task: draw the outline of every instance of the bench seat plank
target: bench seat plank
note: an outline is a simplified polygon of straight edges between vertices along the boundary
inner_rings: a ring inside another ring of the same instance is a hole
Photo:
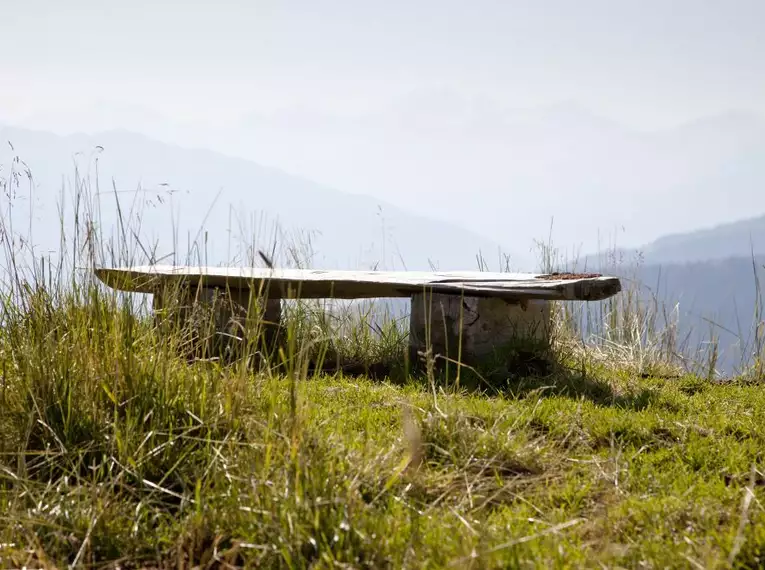
[[[586,274],[499,273],[472,271],[443,272],[319,270],[154,265],[123,268],[99,268],[94,271],[99,279],[109,286],[118,290],[150,293],[172,281],[182,281],[190,286],[223,287],[240,290],[265,288],[264,293],[270,298],[326,298],[349,299],[399,297],[410,297],[425,290],[433,293],[498,298],[514,301],[530,299],[597,301],[613,296],[621,290],[620,280],[615,277]]]

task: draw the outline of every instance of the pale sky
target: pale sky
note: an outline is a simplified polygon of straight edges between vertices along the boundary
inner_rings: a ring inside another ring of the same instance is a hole
[[[95,103],[141,107],[180,121],[203,122],[231,120],[248,112],[293,106],[349,111],[383,105],[389,97],[423,87],[446,86],[472,93],[489,93],[509,106],[533,107],[572,99],[600,114],[638,128],[652,128],[734,109],[765,113],[765,8],[763,0],[640,0],[475,1],[435,0],[368,2],[353,0],[212,1],[0,0],[0,119],[19,123],[31,115],[87,107]]]

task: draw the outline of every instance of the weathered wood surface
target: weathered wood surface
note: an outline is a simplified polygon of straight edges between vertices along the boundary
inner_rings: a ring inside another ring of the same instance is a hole
[[[181,282],[189,286],[224,287],[231,289],[257,289],[270,298],[332,298],[343,299],[407,297],[426,291],[433,293],[498,298],[509,300],[539,299],[546,300],[575,300],[594,301],[610,297],[622,290],[619,278],[589,274],[555,274],[501,273],[470,271],[450,272],[313,270],[153,265],[119,269],[101,268],[94,270],[98,278],[111,287],[119,290],[151,293],[172,282]]]

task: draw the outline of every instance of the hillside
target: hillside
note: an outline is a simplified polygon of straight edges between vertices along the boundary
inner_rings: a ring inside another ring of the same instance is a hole
[[[757,355],[757,327],[765,316],[762,311],[763,287],[765,280],[765,254],[754,257],[734,257],[684,263],[648,264],[635,267],[612,267],[609,272],[624,278],[629,288],[638,291],[645,308],[652,314],[658,314],[657,329],[672,325],[677,341],[676,347],[686,359],[692,370],[701,370],[708,364],[713,341],[717,342],[718,352],[715,365],[719,374],[725,377],[741,373],[754,363]],[[760,342],[762,333],[760,324]]]
[[[711,1],[506,0],[126,2],[0,0],[0,570],[765,570],[765,0]]]
[[[765,120],[757,113],[733,110],[659,128],[640,129],[603,116],[574,100],[519,109],[487,94],[482,96],[435,88],[417,90],[364,112],[341,114],[288,107],[280,111],[254,113],[218,126],[179,124],[150,112],[119,107],[98,109],[96,120],[86,112],[66,117],[58,132],[74,132],[85,124],[91,133],[120,124],[119,117],[131,118],[131,128],[176,145],[206,148],[271,166],[331,188],[374,196],[412,214],[445,221],[466,228],[523,255],[536,240],[546,240],[552,222],[554,242],[580,254],[613,244],[636,247],[665,235],[688,232],[765,214],[760,197],[765,186]],[[35,123],[43,126],[55,123],[52,117],[42,117]]]
[[[633,249],[619,249],[585,257],[575,263],[576,267],[594,269],[621,276],[639,287],[644,303],[663,313],[676,314],[671,319],[677,326],[677,336],[688,358],[707,358],[710,340],[717,339],[720,351],[717,367],[722,375],[736,374],[754,358],[755,328],[762,319],[762,287],[765,268],[765,217],[757,217],[688,232],[665,236],[641,247]]]
[[[755,255],[765,255],[765,216],[761,216],[683,234],[669,235],[655,241],[643,248],[645,259],[653,264],[670,263],[695,262],[714,259],[722,259]]]
[[[0,152],[0,160],[6,178],[15,155],[24,161],[15,168],[31,170],[36,188],[31,196],[21,196],[14,202],[13,213],[20,227],[28,228],[31,209],[38,248],[55,251],[58,246],[59,203],[70,209],[75,163],[90,186],[93,197],[97,189],[101,229],[105,235],[117,235],[118,212],[114,190],[118,191],[123,216],[132,215],[135,230],[147,249],[156,247],[158,257],[188,250],[189,242],[205,243],[207,262],[214,264],[240,259],[243,264],[252,258],[252,245],[268,248],[276,241],[279,262],[287,262],[287,246],[301,246],[300,257],[317,266],[341,268],[373,267],[427,269],[431,262],[440,268],[477,268],[476,255],[481,251],[495,264],[500,250],[499,244],[459,226],[413,214],[372,197],[343,193],[253,162],[205,150],[180,148],[124,131],[60,137],[48,133],[0,127],[0,139],[10,142]],[[274,237],[277,225],[283,233]]]
[[[765,494],[760,467],[765,407],[761,374],[719,384],[697,376],[643,378],[623,358],[634,346],[613,347],[614,360],[578,359],[572,367],[562,358],[546,377],[523,376],[487,385],[434,374],[392,375],[382,378],[308,372],[305,356],[339,340],[352,353],[376,357],[382,350],[401,363],[405,350],[400,338],[372,340],[358,328],[340,338],[311,335],[319,323],[310,316],[292,322],[295,345],[286,347],[280,367],[227,366],[206,359],[190,362],[180,355],[180,331],[144,319],[114,295],[97,288],[86,277],[74,292],[61,282],[1,283],[4,325],[0,330],[0,362],[4,371],[0,392],[0,564],[7,567],[183,568],[520,568],[658,567],[757,568],[765,564]],[[72,251],[76,264],[88,262]]]
[[[699,228],[693,231],[671,233],[638,247],[632,248],[619,248],[598,254],[584,256],[580,263],[596,266],[605,262],[616,260],[636,260],[639,256],[642,263],[651,265],[694,263],[714,260],[765,255],[765,216],[757,216]]]
[[[765,411],[761,371],[720,383],[696,374],[665,375],[641,369],[641,340],[592,348],[557,345],[549,375],[483,379],[466,370],[462,377],[406,369],[406,338],[392,322],[382,322],[377,334],[351,317],[338,323],[319,313],[292,313],[287,344],[275,363],[247,357],[230,365],[215,360],[183,358],[184,332],[148,318],[122,297],[95,284],[87,270],[73,283],[49,273],[36,280],[0,279],[0,362],[4,371],[0,388],[0,565],[12,567],[187,568],[215,567],[362,568],[654,567],[753,568],[765,564],[765,517],[760,455],[765,434],[760,418]],[[139,232],[165,236],[171,224],[160,220],[163,172],[193,213],[214,179],[224,187],[241,179],[280,189],[280,196],[260,190],[254,199],[266,205],[294,201],[292,210],[313,220],[326,203],[362,210],[363,200],[332,193],[248,163],[199,151],[183,151],[139,139],[146,155],[128,146],[130,160],[103,160],[118,181],[137,164],[169,164],[173,170],[150,170],[125,184],[144,182],[154,191]],[[668,296],[681,295],[685,306],[726,310],[738,294],[746,258],[681,265],[667,274],[641,269],[645,283],[659,282]],[[51,255],[53,262],[87,269],[107,248],[115,227],[99,225],[98,211],[77,200],[89,189],[82,183],[66,193],[78,215],[46,228],[37,217],[35,227],[71,236],[88,229],[86,244],[65,243]],[[310,363],[324,351],[341,361],[362,362],[356,374],[311,371]],[[10,177],[18,182],[5,187],[10,205],[41,201],[42,185],[30,196],[23,193],[25,177]],[[6,222],[0,229],[2,267],[15,272]],[[140,249],[136,235],[126,232],[118,264]],[[61,156],[61,138],[41,139],[51,157]],[[124,134],[99,137],[105,158]],[[616,315],[616,334],[628,339],[632,324]],[[16,215],[15,231],[24,236],[24,217]],[[704,285],[689,300],[689,283]],[[333,235],[350,240],[347,225]],[[94,140],[74,138],[68,144],[92,144]],[[401,216],[417,230],[420,219]]]

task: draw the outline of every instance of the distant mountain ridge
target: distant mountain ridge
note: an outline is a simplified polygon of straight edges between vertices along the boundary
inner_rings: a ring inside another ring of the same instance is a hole
[[[765,203],[760,198],[765,187],[765,119],[749,111],[731,111],[660,129],[641,130],[602,117],[572,102],[532,109],[503,108],[502,101],[437,92],[412,94],[393,105],[355,118],[315,114],[253,115],[232,129],[240,143],[245,140],[271,164],[284,164],[342,188],[366,188],[372,195],[390,191],[390,200],[417,212],[428,211],[440,219],[461,222],[497,240],[516,239],[524,243],[546,236],[552,220],[554,241],[592,252],[606,239],[634,246],[673,232],[689,232],[705,226],[765,214]]]
[[[637,248],[618,248],[612,251],[604,251],[586,256],[581,261],[589,267],[596,267],[600,265],[613,263],[615,259],[628,260],[635,260],[639,257],[641,263],[650,265],[695,263],[716,260],[765,256],[765,215],[744,219],[734,222],[723,223],[689,232],[670,234]]]
[[[747,257],[751,255],[760,256],[765,254],[765,215],[730,223],[723,224],[689,233],[670,235],[661,238],[648,245],[644,250],[651,263],[678,262],[682,260],[686,262],[735,257]]]
[[[203,149],[189,149],[158,142],[146,136],[120,130],[88,135],[81,134],[62,137],[48,133],[0,126],[0,137],[10,143],[0,150],[0,164],[8,166],[18,155],[33,173],[37,187],[32,198],[39,223],[37,238],[49,246],[58,244],[57,202],[61,196],[62,180],[73,178],[75,158],[95,189],[98,175],[104,230],[114,231],[117,216],[113,180],[123,205],[142,208],[142,236],[150,243],[160,243],[160,251],[182,250],[187,240],[207,234],[209,253],[216,263],[231,262],[231,239],[260,240],[261,247],[270,245],[275,223],[291,234],[280,237],[280,246],[286,246],[285,240],[310,241],[296,245],[314,249],[314,263],[334,268],[368,266],[427,269],[431,262],[445,269],[477,268],[476,255],[481,251],[493,263],[500,245],[454,224],[415,215],[371,197],[340,192],[273,168]],[[16,204],[20,219],[25,219],[30,202]]]
[[[552,220],[554,241],[592,252],[608,239],[632,248],[671,233],[684,232],[765,213],[762,196],[765,185],[765,119],[754,111],[734,110],[666,127],[647,129],[606,118],[574,100],[528,108],[508,107],[502,99],[436,89],[415,91],[365,112],[339,114],[307,108],[293,108],[271,113],[254,112],[222,125],[156,123],[154,116],[116,107],[113,120],[96,122],[116,124],[121,115],[135,121],[135,129],[182,146],[201,146],[269,165],[335,189],[381,197],[406,212],[464,227],[498,244],[517,244],[522,251],[547,235]],[[67,120],[70,127],[88,123],[79,116]],[[95,115],[107,117],[106,108]]]
[[[622,277],[626,287],[637,287],[641,297],[648,306],[658,306],[659,311],[672,315],[677,319],[676,337],[689,358],[709,358],[713,340],[718,344],[716,368],[724,375],[735,374],[753,363],[755,356],[757,326],[762,327],[765,274],[765,215],[700,229],[696,231],[664,236],[640,248],[622,249],[588,256],[575,266],[599,270]]]

